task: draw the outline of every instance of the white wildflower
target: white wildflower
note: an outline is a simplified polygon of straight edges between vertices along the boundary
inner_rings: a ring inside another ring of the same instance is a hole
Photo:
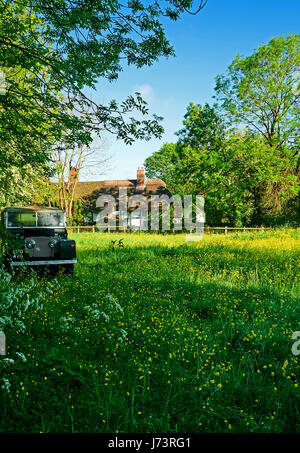
[[[16,352],[16,355],[20,357],[23,361],[23,362],[27,362],[27,360],[24,354],[20,352]]]
[[[4,384],[1,387],[2,389],[8,391],[6,392],[10,393],[10,389],[11,385],[9,381],[9,380],[4,378],[3,380]]]
[[[5,358],[4,357],[3,362],[11,364],[14,364],[15,362],[13,359],[9,358]]]
[[[108,316],[105,312],[101,312],[101,313],[106,320],[109,321],[110,317],[109,319],[109,314]]]

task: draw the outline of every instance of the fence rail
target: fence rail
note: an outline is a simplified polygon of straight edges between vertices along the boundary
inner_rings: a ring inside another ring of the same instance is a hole
[[[226,226],[222,227],[216,227],[206,226],[204,228],[204,232],[209,234],[214,231],[222,231],[226,234],[231,231],[240,231],[244,232],[249,231],[263,231],[281,229],[283,228],[281,227],[230,227]],[[100,231],[95,224],[91,226],[71,226],[67,227],[67,230],[72,233],[77,232],[77,233],[86,232],[92,232],[94,233]],[[125,233],[136,232],[141,232],[142,230],[136,227],[132,228],[124,226],[117,226],[113,228],[108,227],[107,233],[114,233],[121,232]],[[185,233],[189,231],[178,231],[173,229],[169,232],[174,233]],[[161,233],[161,231],[150,231],[153,233]],[[296,226],[295,229],[299,229]]]

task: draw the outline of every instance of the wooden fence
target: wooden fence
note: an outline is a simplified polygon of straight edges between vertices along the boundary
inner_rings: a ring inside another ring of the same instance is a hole
[[[229,232],[236,232],[240,231],[244,232],[251,231],[264,231],[271,230],[282,229],[282,227],[237,227],[230,227],[226,226],[222,227],[214,227],[206,226],[203,231],[208,234],[215,232],[221,233],[222,231],[226,234]],[[72,233],[75,232],[79,233],[86,232],[92,232],[94,233],[99,231],[96,225],[91,226],[71,226],[67,227],[67,230]],[[133,229],[129,227],[123,226],[117,226],[113,228],[108,227],[107,233],[121,233],[140,232],[141,230],[136,227]],[[173,229],[169,231],[171,232],[153,231],[150,232],[159,234],[164,233],[175,233],[175,234],[182,233],[188,233],[188,231],[175,231]]]

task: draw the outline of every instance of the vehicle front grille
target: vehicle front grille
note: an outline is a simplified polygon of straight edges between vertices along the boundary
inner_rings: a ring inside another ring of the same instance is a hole
[[[34,258],[45,258],[54,257],[55,251],[55,249],[50,248],[49,245],[50,237],[37,236],[33,236],[31,237],[26,239],[33,239],[35,242],[35,247],[31,249],[25,246],[26,251],[28,255]]]

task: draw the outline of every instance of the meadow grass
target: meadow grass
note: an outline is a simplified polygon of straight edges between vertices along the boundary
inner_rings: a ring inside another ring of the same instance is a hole
[[[292,332],[300,331],[299,268],[300,233],[292,229],[270,233],[264,232],[221,235],[207,235],[200,242],[185,242],[185,235],[174,235],[81,233],[72,235],[77,244],[78,263],[73,277],[59,273],[53,291],[44,298],[42,309],[27,310],[23,315],[26,331],[7,330],[8,357],[21,350],[27,358],[5,370],[11,386],[9,392],[2,389],[0,395],[1,414],[0,431],[20,432],[300,432],[300,396],[299,385],[300,357],[292,354]],[[34,291],[43,291],[54,277],[36,274]],[[123,238],[124,248],[112,245],[112,241]],[[15,283],[27,276],[15,276]]]

